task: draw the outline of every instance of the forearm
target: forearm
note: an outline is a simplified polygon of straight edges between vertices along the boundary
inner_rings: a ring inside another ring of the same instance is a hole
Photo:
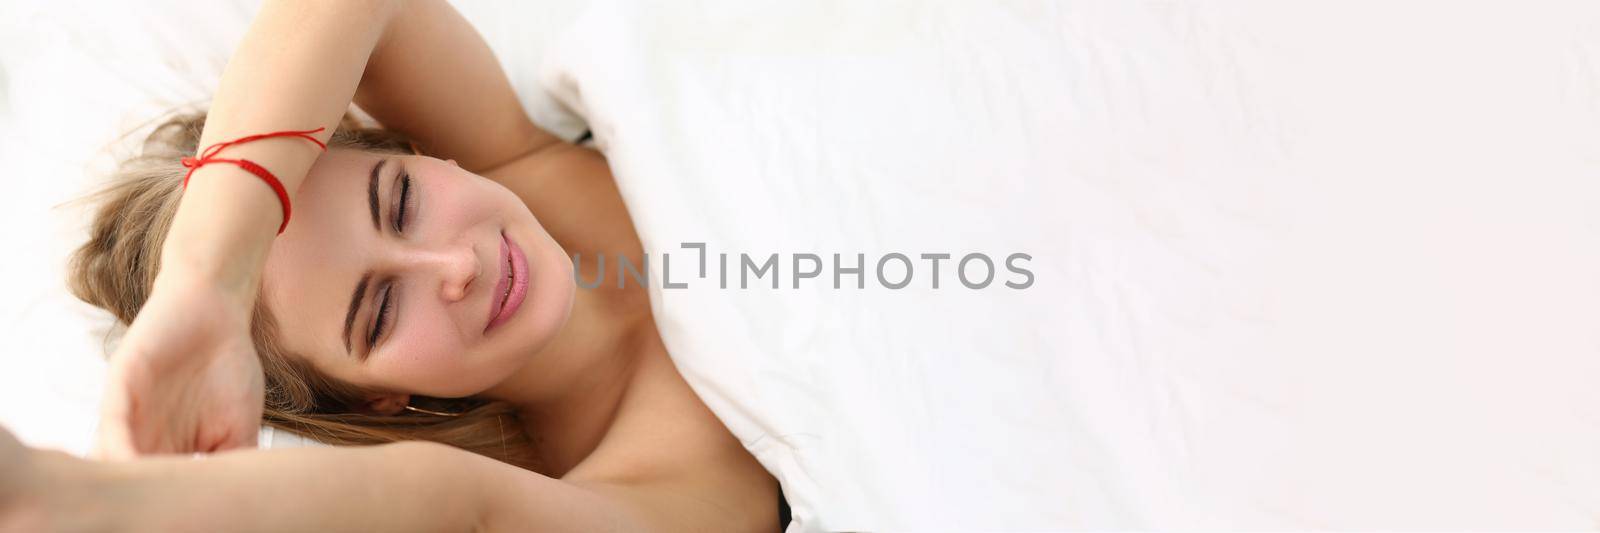
[[[210,108],[199,144],[200,148],[247,135],[270,131],[327,128],[316,136],[326,141],[349,105],[370,56],[400,3],[383,0],[330,2],[277,0],[265,2],[227,65]],[[279,201],[258,178],[231,164],[212,164],[195,171],[164,247],[163,266],[185,270],[185,276],[207,278],[252,300],[266,252],[282,217]],[[292,199],[320,152],[300,138],[275,138],[229,147],[224,157],[249,159],[270,170],[283,184]]]
[[[95,506],[108,529],[124,531],[284,531],[355,532],[522,531],[594,531],[628,524],[612,503],[593,492],[440,444],[410,442],[370,447],[323,447],[229,452],[199,460],[164,458],[108,465],[110,482],[93,492],[115,503]]]
[[[464,168],[478,173],[534,150],[557,143],[559,139],[535,126],[528,118],[492,50],[466,19],[443,0],[419,0],[410,2],[394,14],[389,30],[377,46],[356,94],[356,101],[388,128],[400,131],[415,139],[429,155],[456,160]]]
[[[172,458],[144,460],[117,465],[112,485],[119,489],[107,517],[116,531],[468,531],[475,520],[471,487],[449,487],[455,479],[447,475],[429,481],[417,478],[429,469],[422,463],[413,468],[397,467],[409,451],[403,445],[359,448],[312,448],[224,453],[199,460]]]

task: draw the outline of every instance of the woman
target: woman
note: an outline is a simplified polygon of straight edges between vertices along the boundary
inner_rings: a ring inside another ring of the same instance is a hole
[[[161,128],[105,195],[88,243],[74,257],[73,290],[131,325],[113,357],[97,455],[117,462],[92,462],[24,448],[5,434],[0,443],[0,529],[261,531],[620,530],[771,530],[780,525],[778,485],[704,406],[677,373],[653,324],[643,287],[576,289],[568,253],[643,255],[636,235],[601,155],[543,133],[527,119],[490,52],[465,21],[442,1],[283,2],[266,3],[230,62],[207,117],[182,117]],[[325,154],[304,138],[277,137],[229,146],[225,157],[258,163],[283,183],[285,205],[243,165],[202,164],[187,178],[179,159],[202,147],[266,131],[317,129]],[[230,452],[200,460],[142,455],[223,451],[250,444],[265,409],[267,422],[333,442],[376,446]],[[353,100],[389,130],[365,129],[341,118]]]

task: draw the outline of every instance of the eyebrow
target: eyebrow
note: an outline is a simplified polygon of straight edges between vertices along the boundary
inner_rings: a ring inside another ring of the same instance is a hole
[[[368,271],[363,274],[352,293],[343,328],[343,341],[348,355],[352,350],[351,336],[355,318],[360,309],[363,300],[372,277],[372,272]],[[379,158],[370,171],[369,175],[367,197],[371,220],[375,231],[382,232],[379,220],[378,179],[389,158]]]
[[[344,324],[344,333],[343,338],[348,355],[352,349],[351,337],[352,331],[355,318],[361,306],[362,301],[372,277],[372,272],[366,272],[362,277],[356,286],[351,298]]]
[[[375,230],[381,231],[379,221],[379,217],[378,180],[383,168],[387,161],[387,158],[380,158],[371,169],[369,177],[368,188],[368,205],[372,223]]]

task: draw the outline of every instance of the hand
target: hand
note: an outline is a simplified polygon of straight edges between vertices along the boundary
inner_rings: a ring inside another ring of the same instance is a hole
[[[186,454],[255,446],[264,407],[263,373],[249,333],[251,297],[238,297],[218,287],[176,276],[177,282],[165,283],[159,278],[149,298],[111,358],[98,435],[92,456],[107,459],[128,459],[144,454]]]

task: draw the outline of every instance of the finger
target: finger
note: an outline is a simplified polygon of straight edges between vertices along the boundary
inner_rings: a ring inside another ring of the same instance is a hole
[[[124,460],[130,458],[132,451],[129,429],[127,425],[125,391],[118,370],[113,365],[106,378],[106,384],[100,404],[99,416],[94,436],[94,441],[89,454],[91,458],[105,460]]]
[[[258,447],[261,418],[260,409],[253,409],[246,407],[240,412],[236,412],[233,416],[229,416],[224,430],[216,441],[213,451],[223,451],[233,449],[249,449]]]
[[[259,433],[259,428],[253,427],[249,428],[231,428],[216,445],[206,451],[210,452],[218,452],[239,449],[252,449],[258,447]]]
[[[100,407],[99,425],[96,430],[94,445],[89,453],[92,458],[113,461],[133,459],[139,454],[135,444],[131,416],[132,410],[131,397],[127,381],[128,375],[123,365],[119,365],[115,355],[107,375]],[[118,350],[118,354],[127,349],[125,345]]]
[[[108,377],[106,392],[102,405],[102,426],[105,437],[103,441],[106,459],[117,460],[133,459],[143,455],[175,452],[171,437],[162,433],[170,430],[163,417],[150,417],[149,403],[157,399],[148,396],[159,393],[152,384],[146,367],[137,363],[143,360],[128,353],[129,359],[120,364],[114,364]]]
[[[96,447],[99,458],[110,460],[130,460],[146,455],[183,452],[168,432],[173,431],[171,417],[150,417],[149,402],[154,399],[135,395],[133,390],[148,390],[148,386],[142,387],[130,384],[131,380],[135,379],[131,373],[113,371],[102,406],[101,424]]]
[[[183,411],[170,407],[180,400],[174,397],[179,391],[160,387],[145,359],[131,356],[124,364],[115,366],[108,382],[106,409],[111,430],[107,435],[112,438],[108,443],[114,458],[130,459],[145,455],[187,453],[195,451],[184,447],[192,442],[192,438],[181,438],[188,419]]]
[[[138,453],[133,441],[125,395],[115,386],[112,390],[107,390],[107,399],[103,402],[99,425],[93,447],[90,452],[91,458],[116,461],[136,459]]]
[[[225,431],[218,443],[218,451],[231,449],[254,448],[258,446],[260,428],[262,423],[264,396],[263,389],[264,379],[254,353],[240,354],[240,359],[252,364],[243,364],[240,372],[243,383],[236,384],[233,391],[237,396],[224,411],[226,415],[220,418]]]

